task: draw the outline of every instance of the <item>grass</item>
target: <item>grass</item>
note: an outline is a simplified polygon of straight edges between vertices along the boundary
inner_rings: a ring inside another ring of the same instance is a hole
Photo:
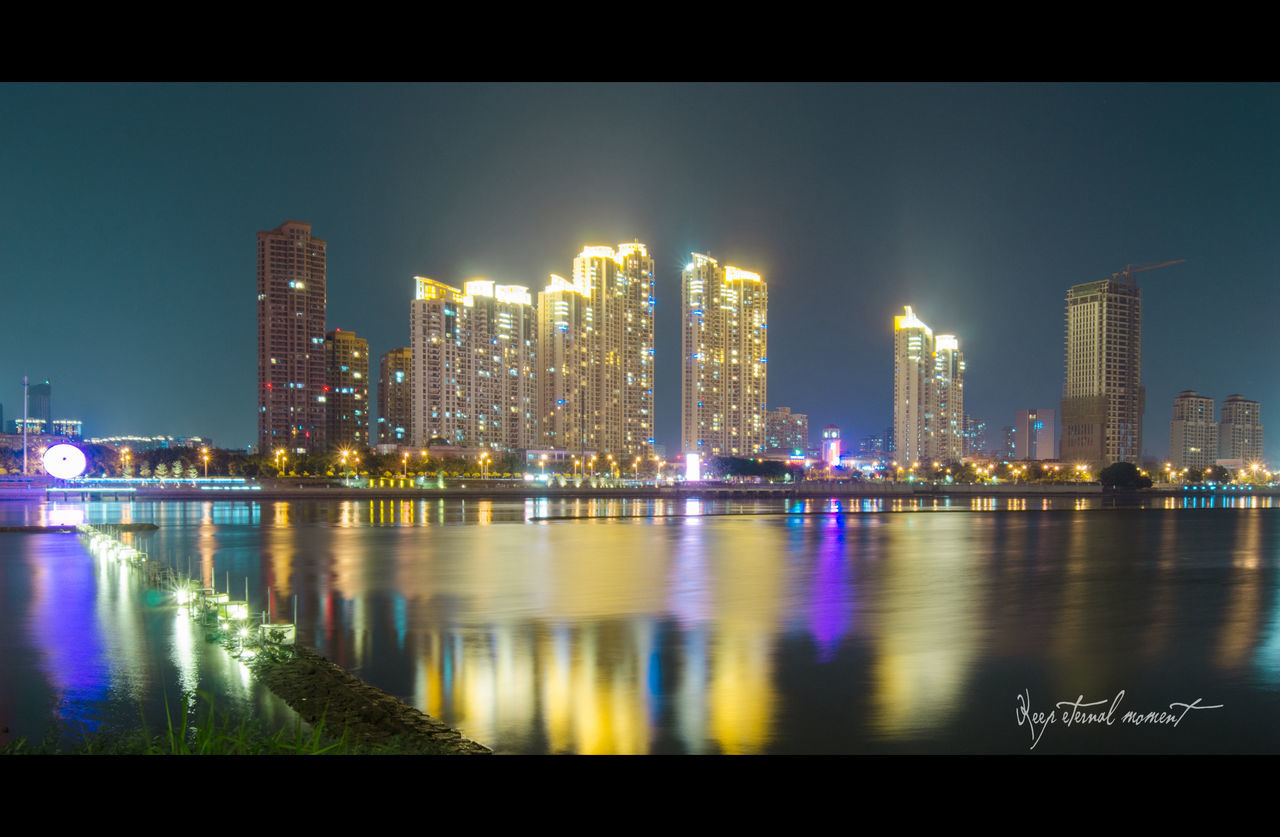
[[[183,700],[181,709],[175,718],[166,700],[166,728],[159,734],[152,734],[145,725],[141,731],[125,735],[95,733],[83,736],[69,749],[59,742],[61,737],[55,727],[38,745],[24,738],[16,739],[0,748],[0,755],[47,755],[62,754],[85,755],[350,755],[377,754],[439,754],[445,750],[397,740],[377,746],[354,743],[345,729],[336,739],[325,730],[323,719],[306,733],[300,724],[293,730],[285,729],[269,732],[258,723],[216,710],[209,694],[200,692],[194,723],[189,725],[189,700]]]

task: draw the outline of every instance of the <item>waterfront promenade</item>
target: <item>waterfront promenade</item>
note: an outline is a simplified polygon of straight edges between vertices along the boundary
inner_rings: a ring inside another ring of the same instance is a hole
[[[558,498],[716,499],[804,499],[820,497],[897,498],[958,496],[1045,497],[1094,497],[1103,494],[1101,485],[1078,483],[1038,483],[990,485],[813,481],[790,484],[770,484],[702,482],[659,485],[629,483],[617,485],[525,482],[511,480],[450,478],[442,488],[436,483],[403,487],[392,485],[341,485],[325,480],[291,479],[265,479],[247,484],[251,490],[216,490],[191,484],[139,485],[128,499],[147,500],[276,500],[466,498],[514,498],[535,497]],[[0,500],[45,500],[50,485],[35,481],[22,485],[0,485]],[[116,490],[110,487],[93,491],[93,499],[117,499]],[[1163,489],[1150,489],[1151,494],[1181,494],[1181,488]],[[71,490],[56,499],[75,501],[81,495]],[[1280,493],[1280,489],[1257,489],[1254,494]]]

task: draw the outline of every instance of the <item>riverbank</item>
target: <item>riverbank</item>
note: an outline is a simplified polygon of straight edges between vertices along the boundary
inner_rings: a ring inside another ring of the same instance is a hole
[[[258,679],[310,724],[323,723],[325,729],[338,734],[344,730],[353,743],[374,748],[395,745],[400,749],[445,755],[491,754],[489,749],[463,736],[459,732],[363,681],[308,648],[297,648],[292,659],[273,661],[255,660],[248,665]]]

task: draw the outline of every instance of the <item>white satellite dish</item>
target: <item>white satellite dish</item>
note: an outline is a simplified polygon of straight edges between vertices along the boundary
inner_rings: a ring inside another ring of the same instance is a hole
[[[87,462],[84,454],[79,448],[69,444],[57,444],[47,449],[43,457],[44,468],[47,473],[57,478],[67,480],[79,477],[85,470]]]

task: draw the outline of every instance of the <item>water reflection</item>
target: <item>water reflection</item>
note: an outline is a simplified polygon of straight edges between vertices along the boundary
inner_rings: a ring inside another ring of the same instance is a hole
[[[344,666],[503,752],[706,753],[915,751],[962,752],[1022,751],[1011,696],[1028,687],[1058,699],[1128,690],[1151,704],[1229,689],[1241,717],[1270,717],[1280,672],[1275,564],[1280,532],[1258,497],[1161,498],[1146,509],[1102,509],[1093,498],[905,497],[732,502],[709,499],[534,498],[505,501],[426,499],[315,502],[86,504],[84,516],[156,520],[161,530],[142,539],[153,553],[177,564],[193,556],[207,580],[249,582],[256,602],[271,594],[275,615],[288,618],[296,595],[303,640]],[[58,627],[91,637],[47,636],[61,649],[80,641],[101,659],[146,657],[128,584],[104,568],[48,579],[50,561],[38,550],[26,561],[33,584],[31,618],[43,624],[80,585],[91,587],[86,619],[100,628]],[[125,695],[155,691],[155,674],[132,671],[86,682]],[[174,680],[186,686],[210,675],[180,642],[170,650]],[[76,689],[76,666],[52,651],[41,676],[66,692]],[[1176,737],[1143,739],[1145,748],[1196,751],[1205,743],[1180,729]],[[1280,743],[1274,724],[1256,736],[1260,750]],[[1124,751],[1123,736],[1093,742]]]

